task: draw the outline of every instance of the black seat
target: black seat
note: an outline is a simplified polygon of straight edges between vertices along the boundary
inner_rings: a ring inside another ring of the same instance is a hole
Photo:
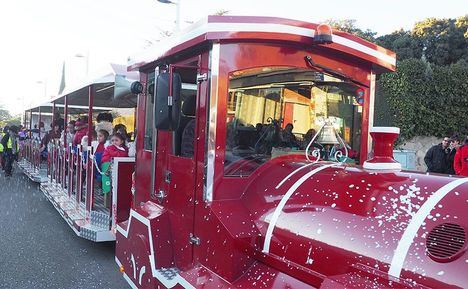
[[[191,134],[191,141],[183,137],[185,130],[189,128],[188,124],[195,121],[196,101],[196,95],[191,95],[186,97],[182,104],[180,117],[179,124],[178,128],[173,132],[173,139],[174,155],[180,155],[186,157],[191,157],[193,154],[193,146],[194,128],[194,124],[190,125],[190,127],[193,131]],[[191,155],[187,155],[188,151],[192,151]]]

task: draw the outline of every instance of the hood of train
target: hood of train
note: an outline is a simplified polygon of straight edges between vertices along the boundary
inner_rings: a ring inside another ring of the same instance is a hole
[[[440,288],[463,287],[468,281],[468,277],[465,273],[468,265],[468,257],[466,253],[466,234],[468,226],[467,207],[468,179],[400,171],[374,171],[327,162],[312,163],[276,158],[261,167],[245,190],[241,201],[247,209],[258,236],[251,242],[257,251],[262,251],[265,256],[273,256],[274,260],[322,274],[325,278],[335,276],[329,283],[333,288],[333,282],[349,282],[339,277],[357,270],[371,270],[373,275],[391,280],[403,280],[409,284]]]

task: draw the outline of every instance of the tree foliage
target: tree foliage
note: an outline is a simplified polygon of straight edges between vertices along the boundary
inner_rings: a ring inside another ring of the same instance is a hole
[[[396,126],[400,127],[402,139],[409,139],[415,136],[443,136],[457,132],[463,135],[468,134],[468,120],[467,116],[468,100],[467,94],[468,88],[468,68],[464,60],[456,64],[443,66],[431,64],[424,60],[418,59],[408,59],[399,62],[397,72],[383,75],[379,81],[382,91],[385,96]],[[379,113],[379,107],[376,107],[376,113]]]
[[[387,35],[381,36],[376,39],[376,43],[397,53],[398,60],[402,60],[412,58],[423,58],[431,63],[441,65],[447,65],[455,63],[461,60],[468,61],[468,16],[465,15],[456,19],[443,19],[429,18],[416,23],[411,31],[400,30]]]
[[[397,54],[398,59],[421,58],[423,50],[423,45],[422,41],[418,38],[414,37],[409,31],[399,30],[389,34],[377,38],[376,41],[377,44],[393,51]]]
[[[468,61],[468,40],[466,36],[468,25],[468,16],[464,16],[457,19],[443,19],[429,18],[416,23],[413,29],[412,34],[423,43],[423,56],[431,63],[445,65],[455,63],[461,59]]]
[[[8,110],[4,109],[5,108],[0,107],[0,122],[4,122],[9,120],[11,117],[11,116]]]
[[[19,116],[11,116],[11,115],[8,110],[4,109],[5,108],[0,107],[0,128],[1,128],[7,125],[19,125],[21,122],[21,117]]]
[[[369,29],[363,30],[357,27],[356,24],[356,20],[352,19],[343,19],[339,20],[335,19],[329,19],[325,21],[327,23],[332,27],[338,30],[350,33],[372,42],[375,41],[375,37],[377,33]]]

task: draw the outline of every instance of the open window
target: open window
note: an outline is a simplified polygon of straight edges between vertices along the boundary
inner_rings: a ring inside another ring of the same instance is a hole
[[[191,63],[182,65],[170,65],[167,70],[159,74],[156,80],[155,89],[155,103],[154,118],[156,129],[171,132],[172,142],[170,151],[172,155],[192,158],[194,151],[195,127],[196,111],[197,89],[197,73],[198,69],[197,62],[195,61]]]
[[[260,165],[272,158],[286,154],[297,153],[303,154],[308,144],[325,121],[331,121],[335,129],[346,143],[350,152],[350,159],[355,162],[359,162],[359,157],[362,111],[362,106],[357,102],[356,97],[357,86],[326,74],[310,70],[291,67],[263,67],[234,72],[230,75],[226,125],[225,176],[244,176],[249,175]],[[320,146],[324,146],[329,144],[316,143]]]

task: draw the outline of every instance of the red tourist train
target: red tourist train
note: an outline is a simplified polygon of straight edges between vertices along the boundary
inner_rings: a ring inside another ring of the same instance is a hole
[[[266,17],[232,17],[210,16],[181,34],[165,47],[159,47],[129,61],[128,70],[139,72],[140,81],[131,85],[136,94],[136,161],[131,190],[129,184],[133,167],[120,166],[120,160],[113,160],[113,208],[107,213],[113,221],[106,220],[106,229],[116,240],[116,261],[125,279],[132,288],[457,288],[462,288],[468,280],[465,274],[468,261],[466,253],[466,198],[468,179],[405,171],[392,159],[393,143],[399,132],[398,128],[373,127],[376,76],[394,71],[396,58],[394,53],[352,35],[331,29],[327,26],[292,20]],[[49,169],[49,181],[41,186],[50,196],[57,186],[76,187],[52,175],[60,169]],[[81,221],[70,224],[76,231],[89,230],[93,220],[87,216],[95,210],[87,202]],[[80,204],[80,190],[72,189],[66,198]],[[94,84],[89,86],[89,109],[97,92]],[[87,171],[86,192],[93,191],[92,176]],[[74,176],[72,159],[64,176]],[[90,193],[86,193],[86,200],[97,202]],[[89,161],[84,163],[90,172],[94,169]],[[70,155],[70,149],[56,155]],[[87,156],[92,159],[92,149]]]

